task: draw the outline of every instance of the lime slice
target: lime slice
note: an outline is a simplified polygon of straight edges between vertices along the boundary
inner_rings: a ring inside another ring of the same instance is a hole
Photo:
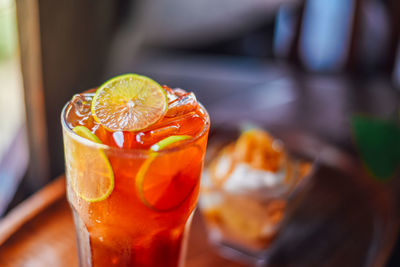
[[[137,131],[145,128],[155,123],[161,119],[167,111],[168,105],[168,101],[166,92],[158,83],[147,77],[135,74],[125,74],[111,79],[98,88],[92,101],[91,110],[93,116],[95,120],[106,128],[113,131]]]
[[[152,146],[150,155],[142,165],[137,174],[136,179],[136,187],[139,197],[146,206],[157,211],[170,211],[175,209],[181,205],[191,194],[198,182],[201,169],[202,152],[200,147],[195,145],[165,154],[160,154],[156,152],[188,139],[192,137],[185,135],[171,136],[164,139]]]
[[[77,126],[73,128],[73,131],[80,136],[92,141],[96,143],[102,144],[102,141],[86,127],[84,126]]]
[[[65,148],[67,152],[67,169],[70,182],[75,193],[81,198],[89,202],[96,202],[104,200],[111,194],[114,188],[114,176],[112,168],[108,159],[103,150],[93,147],[84,145],[72,139],[66,146]],[[80,136],[97,143],[102,143],[99,138],[95,135],[87,128],[83,126],[77,126],[72,130]]]
[[[175,143],[186,140],[191,138],[191,136],[185,135],[173,135],[175,136],[170,136],[166,138],[165,138],[152,146],[151,145],[151,150],[154,151],[158,151],[163,149]]]

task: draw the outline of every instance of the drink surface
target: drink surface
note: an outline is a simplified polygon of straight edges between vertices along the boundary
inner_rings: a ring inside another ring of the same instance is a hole
[[[68,198],[73,211],[77,232],[81,266],[177,266],[182,263],[181,257],[182,243],[188,222],[196,204],[199,190],[199,184],[206,146],[209,126],[208,113],[197,102],[194,95],[180,89],[174,90],[164,86],[169,104],[165,115],[156,123],[139,131],[110,131],[94,119],[89,108],[94,94],[94,89],[75,96],[66,107],[63,114]],[[100,155],[104,155],[103,160],[107,162],[113,179],[112,183],[106,180],[98,183],[110,183],[111,192],[104,197],[91,201],[81,195],[73,186],[76,176],[103,177],[108,168],[100,168],[94,159]],[[184,140],[177,142],[163,151],[151,152],[151,148],[159,142],[171,136],[185,136]],[[85,140],[71,130],[78,126],[84,126],[100,140],[104,146]]]
[[[169,107],[167,113],[161,120],[147,128],[139,131],[109,131],[99,123],[95,121],[90,111],[90,106],[95,90],[90,90],[82,94],[75,95],[70,104],[66,110],[66,123],[71,130],[76,126],[81,125],[90,129],[103,143],[112,147],[117,147],[127,149],[149,149],[152,145],[166,137],[173,135],[189,135],[194,137],[198,135],[203,131],[208,119],[204,109],[199,106],[193,93],[188,93],[181,89],[177,89],[173,90],[166,86],[163,86],[167,93],[169,103]]]

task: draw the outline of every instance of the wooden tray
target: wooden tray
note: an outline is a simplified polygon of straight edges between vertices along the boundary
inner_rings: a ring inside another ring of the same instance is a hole
[[[71,212],[65,197],[65,177],[60,177],[25,201],[12,211],[0,222],[0,266],[5,267],[17,267],[21,266],[38,267],[48,266],[57,267],[67,267],[78,266],[76,247],[75,232]],[[201,218],[196,211],[194,218],[190,234],[186,267],[223,266],[233,267],[242,265],[225,260],[217,255],[207,242],[205,229]]]

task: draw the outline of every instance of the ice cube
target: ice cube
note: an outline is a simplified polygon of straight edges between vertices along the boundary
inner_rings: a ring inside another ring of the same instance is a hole
[[[165,118],[160,122],[145,131],[136,134],[136,142],[145,147],[149,147],[155,143],[169,136],[174,135],[186,135],[184,134],[192,135],[196,134],[202,126],[204,124],[200,116],[194,112],[190,112],[171,118]]]
[[[154,129],[149,131],[138,133],[136,136],[136,140],[139,144],[147,146],[149,146],[169,136],[177,134],[179,130],[179,126],[176,122],[172,122],[172,123],[159,128]]]
[[[180,116],[184,114],[192,112],[192,111],[196,110],[197,106],[198,106],[196,97],[195,96],[192,92],[188,93],[185,92],[183,95],[181,95],[174,100],[169,103],[168,110],[165,116],[166,117],[175,117]],[[173,92],[175,92],[180,89],[178,89]]]
[[[180,114],[178,115],[173,117],[169,117],[165,116],[162,120],[154,125],[151,126],[147,129],[145,130],[150,131],[163,128],[173,124],[178,126],[179,127],[188,119],[189,119],[195,115],[197,114],[194,112],[189,112],[187,113]]]
[[[83,116],[87,115],[90,111],[91,107],[91,103],[93,96],[93,94],[77,94],[75,95],[74,95],[71,102],[75,108],[76,114],[79,116]]]
[[[188,94],[186,93],[188,92],[183,89],[179,88],[175,88],[173,91],[176,96],[179,97],[184,96],[186,94]]]
[[[172,89],[167,86],[163,86],[163,87],[167,94],[168,100],[169,104],[170,103],[177,99],[178,97]]]

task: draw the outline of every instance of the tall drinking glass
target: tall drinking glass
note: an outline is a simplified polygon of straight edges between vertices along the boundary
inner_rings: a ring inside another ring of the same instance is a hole
[[[111,266],[170,267],[183,266],[185,254],[185,242],[193,211],[197,202],[200,177],[202,170],[210,122],[206,110],[199,103],[197,112],[203,117],[201,129],[192,138],[180,142],[176,145],[157,151],[146,149],[126,149],[95,142],[83,137],[70,127],[71,120],[79,120],[77,116],[72,116],[74,105],[70,100],[63,109],[61,118],[62,122],[66,167],[67,185],[67,197],[72,210],[77,234],[80,267],[92,267]],[[186,121],[184,116],[178,121],[189,129],[192,125],[190,120]],[[84,194],[79,190],[89,186],[93,188]],[[151,130],[156,132],[158,125]]]

